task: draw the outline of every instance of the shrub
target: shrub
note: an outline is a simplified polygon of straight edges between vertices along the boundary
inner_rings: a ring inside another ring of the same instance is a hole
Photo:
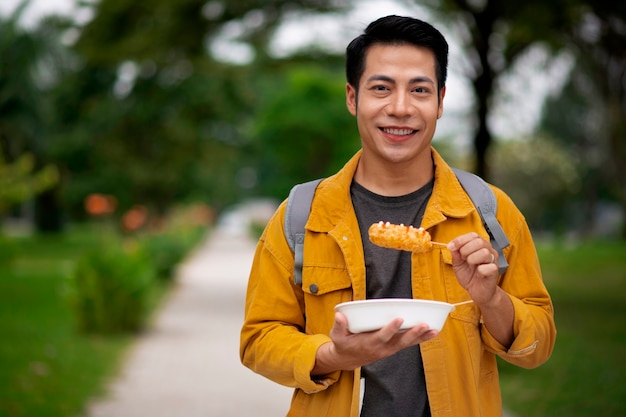
[[[86,252],[78,261],[75,269],[68,281],[67,294],[76,316],[78,329],[83,332],[104,334],[136,332],[142,330],[145,326],[150,308],[150,301],[154,285],[155,272],[152,265],[138,248],[121,247],[117,244],[110,244]]]
[[[196,228],[196,229],[172,231],[145,234],[140,238],[139,242],[144,252],[154,267],[156,275],[161,281],[167,282],[171,280],[175,277],[176,268],[197,244],[203,232],[202,229]]]
[[[168,233],[162,234],[151,234],[143,236],[140,240],[140,244],[154,267],[156,275],[160,280],[168,281],[174,277],[176,267],[187,254],[189,249],[179,237],[174,234]]]

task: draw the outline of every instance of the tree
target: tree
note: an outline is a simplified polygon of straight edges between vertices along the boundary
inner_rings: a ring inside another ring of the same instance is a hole
[[[0,97],[0,152],[8,167],[24,168],[27,164],[32,171],[52,172],[48,166],[51,162],[48,152],[48,140],[51,129],[50,111],[51,105],[49,91],[61,76],[64,56],[62,49],[57,42],[58,21],[52,18],[45,20],[34,30],[28,31],[18,26],[19,19],[29,2],[23,2],[7,19],[0,18]],[[58,212],[50,205],[47,197],[56,191],[48,187],[39,188],[32,184],[21,190],[42,191],[31,196],[30,191],[25,194],[35,198],[36,224],[39,231],[55,231],[61,227],[60,217],[53,215]],[[26,177],[16,183],[30,182]],[[19,169],[22,175],[26,173],[23,169]]]
[[[161,213],[175,201],[192,198],[203,198],[218,208],[233,202],[247,192],[237,181],[238,173],[249,164],[251,147],[245,131],[259,98],[255,93],[255,72],[268,62],[266,47],[272,32],[284,14],[294,9],[331,10],[335,7],[331,1],[247,1],[229,2],[190,0],[175,2],[164,0],[137,2],[126,0],[105,0],[92,4],[95,16],[81,31],[80,37],[73,48],[80,63],[77,70],[59,90],[57,109],[73,109],[60,114],[61,125],[68,127],[58,136],[57,153],[66,162],[73,179],[65,191],[75,209],[87,193],[96,191],[115,194],[123,210],[138,201]],[[255,64],[242,66],[220,62],[211,54],[210,43],[233,26],[242,29],[238,41],[245,42],[255,51]]]
[[[342,75],[318,66],[308,65],[304,67],[289,68],[273,74],[273,81],[269,81],[265,90],[264,99],[256,116],[252,134],[257,146],[261,164],[258,170],[262,193],[280,199],[285,198],[293,184],[332,174],[339,169],[360,146],[355,120],[345,108],[345,82]]]
[[[598,199],[613,199],[619,202],[626,220],[626,140],[626,52],[626,31],[626,6],[621,2],[599,1],[601,2],[578,2],[580,19],[573,24],[568,32],[564,34],[569,49],[578,60],[562,93],[548,102],[541,127],[559,140],[580,163],[580,170],[585,180],[582,189],[585,210],[584,223],[580,229],[588,232],[594,230],[596,206]],[[620,234],[626,239],[626,221]]]
[[[556,46],[560,36],[569,29],[570,15],[574,10],[567,7],[568,0],[556,0],[549,2],[538,0],[518,1],[496,0],[473,1],[469,0],[441,0],[426,2],[441,19],[452,23],[465,55],[468,66],[464,73],[471,81],[475,99],[476,125],[473,141],[475,164],[474,172],[483,177],[489,179],[488,151],[493,141],[488,121],[498,81],[530,47],[539,43]]]

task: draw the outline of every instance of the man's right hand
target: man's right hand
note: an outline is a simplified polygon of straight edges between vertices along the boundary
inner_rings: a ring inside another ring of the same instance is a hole
[[[315,365],[311,374],[315,376],[320,375],[325,375],[338,370],[353,370],[394,354],[399,351],[434,338],[440,333],[435,330],[430,330],[426,324],[420,324],[406,330],[399,330],[403,322],[401,318],[395,319],[384,327],[375,331],[359,333],[351,333],[348,329],[348,321],[342,313],[336,312],[335,317],[335,322],[330,334],[331,342],[324,344],[318,349]]]

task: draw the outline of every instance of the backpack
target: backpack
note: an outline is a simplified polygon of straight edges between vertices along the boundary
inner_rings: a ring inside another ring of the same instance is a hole
[[[308,219],[314,193],[322,178],[295,185],[290,191],[287,203],[284,222],[285,235],[290,248],[294,253],[294,282],[297,286],[302,284],[303,251],[304,246],[305,226]],[[508,268],[508,264],[502,250],[511,244],[496,218],[497,204],[494,193],[485,181],[476,175],[459,169],[453,168],[457,178],[472,201],[481,217],[484,226],[490,237],[490,242],[499,255],[498,261],[499,273],[503,274]]]

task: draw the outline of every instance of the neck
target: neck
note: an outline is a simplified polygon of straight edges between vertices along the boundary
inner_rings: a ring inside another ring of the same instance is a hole
[[[370,191],[380,195],[391,197],[405,195],[415,191],[421,188],[433,178],[434,174],[434,165],[430,154],[426,160],[422,161],[412,161],[405,163],[383,164],[384,165],[374,163],[365,157],[361,158],[354,177],[355,181]]]

